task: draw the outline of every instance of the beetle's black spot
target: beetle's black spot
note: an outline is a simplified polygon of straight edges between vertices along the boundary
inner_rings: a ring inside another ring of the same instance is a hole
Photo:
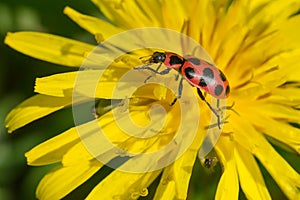
[[[207,84],[203,78],[200,78],[199,86],[202,87],[206,87],[207,85]]]
[[[228,85],[226,88],[225,94],[226,92],[226,97],[230,92],[230,87]]]
[[[212,79],[214,78],[214,74],[212,69],[208,68],[205,68],[203,71],[203,75],[204,77],[208,77]]]
[[[194,64],[195,65],[200,65],[201,62],[200,61],[198,58],[193,58],[195,57],[186,59],[188,61]]]
[[[168,64],[172,65],[170,66],[178,64],[182,64],[184,62],[177,56],[174,55],[170,57],[170,63]]]
[[[214,92],[216,96],[219,96],[223,91],[223,86],[221,85],[217,85],[215,88]]]
[[[226,81],[226,78],[222,71],[219,70],[220,74],[220,77],[222,81]]]
[[[190,79],[194,78],[195,76],[195,72],[193,68],[189,67],[188,67],[184,69],[184,72],[187,78]]]

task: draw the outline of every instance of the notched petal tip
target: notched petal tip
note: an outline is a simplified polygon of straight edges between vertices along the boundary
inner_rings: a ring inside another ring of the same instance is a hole
[[[103,34],[99,33],[95,33],[95,39],[98,44],[99,44],[104,41],[104,37]]]
[[[13,34],[15,34],[11,32],[7,32],[6,37],[4,39],[4,43],[6,44],[10,43],[7,41],[9,41],[9,37]]]
[[[6,130],[7,128],[7,133],[11,134],[14,130],[9,126],[6,124],[5,125]],[[5,121],[5,123],[6,123],[6,122]]]

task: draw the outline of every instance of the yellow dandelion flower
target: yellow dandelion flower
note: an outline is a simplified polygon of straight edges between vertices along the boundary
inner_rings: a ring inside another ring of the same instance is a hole
[[[300,132],[299,127],[300,111],[300,73],[298,61],[300,53],[300,41],[298,36],[300,32],[299,0],[253,1],[209,0],[175,1],[147,0],[141,1],[127,0],[117,1],[93,0],[108,20],[105,20],[82,14],[69,7],[65,8],[64,13],[79,25],[95,36],[98,46],[85,43],[49,34],[33,32],[9,33],[5,40],[6,45],[35,58],[58,64],[85,69],[80,71],[57,74],[37,79],[35,89],[36,95],[26,100],[10,112],[6,119],[6,126],[10,132],[63,108],[73,106],[74,116],[76,126],[37,146],[25,154],[29,165],[48,165],[54,163],[60,163],[40,181],[36,194],[38,199],[61,199],[83,184],[107,165],[114,169],[101,179],[87,195],[87,199],[137,199],[141,197],[150,196],[149,187],[157,178],[159,182],[152,199],[186,199],[193,167],[198,154],[208,168],[216,159],[212,157],[203,157],[202,151],[207,141],[206,134],[213,135],[220,132],[210,108],[197,96],[197,92],[184,81],[183,96],[173,105],[169,105],[174,99],[178,84],[174,79],[175,72],[169,76],[153,75],[147,84],[135,85],[136,80],[142,82],[150,75],[143,71],[131,69],[143,65],[140,57],[149,56],[157,49],[174,52],[180,55],[187,54],[199,55],[203,59],[214,63],[223,71],[230,83],[231,93],[218,111],[222,112],[222,130],[214,148],[223,170],[215,196],[216,199],[238,199],[240,187],[247,199],[272,199],[259,166],[259,161],[273,178],[286,196],[290,199],[299,199],[300,175],[274,148],[271,142],[275,140],[298,154],[300,150]],[[96,97],[95,117],[87,118],[83,111],[90,109],[94,103]],[[194,42],[201,45],[209,54],[212,60],[202,50],[198,54],[189,47],[199,47]],[[159,27],[162,35],[150,31],[156,29],[137,29],[135,28]],[[122,38],[124,31],[133,29],[135,34]],[[207,101],[217,108],[217,103],[207,94]],[[181,43],[183,37],[178,31],[192,39]],[[129,71],[133,72],[129,78],[124,77]],[[133,122],[139,126],[132,128]],[[217,140],[211,137],[210,142]],[[141,40],[143,45],[137,45]],[[114,93],[116,87],[120,88]]]

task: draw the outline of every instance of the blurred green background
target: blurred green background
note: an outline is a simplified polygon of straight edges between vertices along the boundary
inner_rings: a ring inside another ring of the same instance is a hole
[[[73,125],[71,109],[62,110],[26,126],[16,131],[12,134],[8,134],[4,126],[5,117],[9,111],[20,102],[34,94],[33,90],[35,78],[49,75],[60,72],[71,71],[73,69],[57,65],[34,59],[17,52],[2,43],[7,32],[26,31],[37,31],[55,34],[91,43],[95,43],[93,36],[83,30],[62,13],[65,6],[70,6],[83,13],[101,17],[100,11],[89,1],[61,0],[49,0],[39,1],[29,0],[25,1],[7,0],[2,0],[0,4],[0,35],[1,39],[0,50],[0,131],[0,200],[26,199],[35,199],[35,190],[39,180],[54,166],[32,167],[27,166],[24,153],[36,145],[54,136],[67,129]],[[189,196],[189,199],[213,199],[216,189],[218,181],[221,175],[221,168],[219,164],[212,170],[205,169],[201,166],[199,161],[197,161],[192,178]],[[273,199],[285,199],[285,197],[267,172],[262,168],[268,186]],[[279,152],[300,172],[299,160],[298,156],[277,147]],[[65,199],[78,199],[79,196],[72,194]],[[154,192],[157,181],[150,187],[150,191]],[[242,192],[239,199],[245,199]],[[97,183],[87,183],[94,186]]]

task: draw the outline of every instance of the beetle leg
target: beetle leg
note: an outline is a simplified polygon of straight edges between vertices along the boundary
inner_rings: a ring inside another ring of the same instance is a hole
[[[178,90],[178,94],[177,98],[179,98],[180,99],[182,95],[183,85],[183,78],[182,76],[179,82]]]
[[[159,69],[160,65],[161,65],[161,63],[158,67],[157,69],[154,69],[150,67],[148,66],[150,65],[145,65],[141,67],[135,67],[134,70],[148,70],[155,73],[156,74],[159,72],[156,70]]]
[[[157,72],[157,74],[164,75],[169,73],[171,71],[169,70],[173,70],[170,68],[168,68],[160,72]]]
[[[177,99],[180,99],[182,95],[183,85],[183,78],[182,76],[179,82],[178,91],[177,97],[172,101],[171,105],[170,103],[171,107],[173,105],[176,103]],[[179,73],[178,76],[179,78]]]
[[[175,98],[174,99],[170,105],[171,106],[172,106],[176,103],[177,99],[177,97]]]
[[[175,78],[175,81],[178,81],[180,74],[181,73],[178,73]]]
[[[215,115],[217,118],[218,125],[219,129],[221,129],[220,124],[220,116],[215,109],[211,106],[209,102],[207,102],[200,89],[198,87],[197,89],[198,95],[200,96],[201,100],[203,100],[207,105],[210,109]]]
[[[160,63],[156,69],[154,69],[150,67],[147,65],[140,67],[133,68],[136,70],[148,70],[154,73],[154,74],[158,74],[163,75],[168,74],[170,72],[171,68],[168,68],[164,70],[159,72],[158,70],[159,70],[162,65],[162,63]],[[151,75],[145,79],[144,83],[145,83],[154,75]]]

